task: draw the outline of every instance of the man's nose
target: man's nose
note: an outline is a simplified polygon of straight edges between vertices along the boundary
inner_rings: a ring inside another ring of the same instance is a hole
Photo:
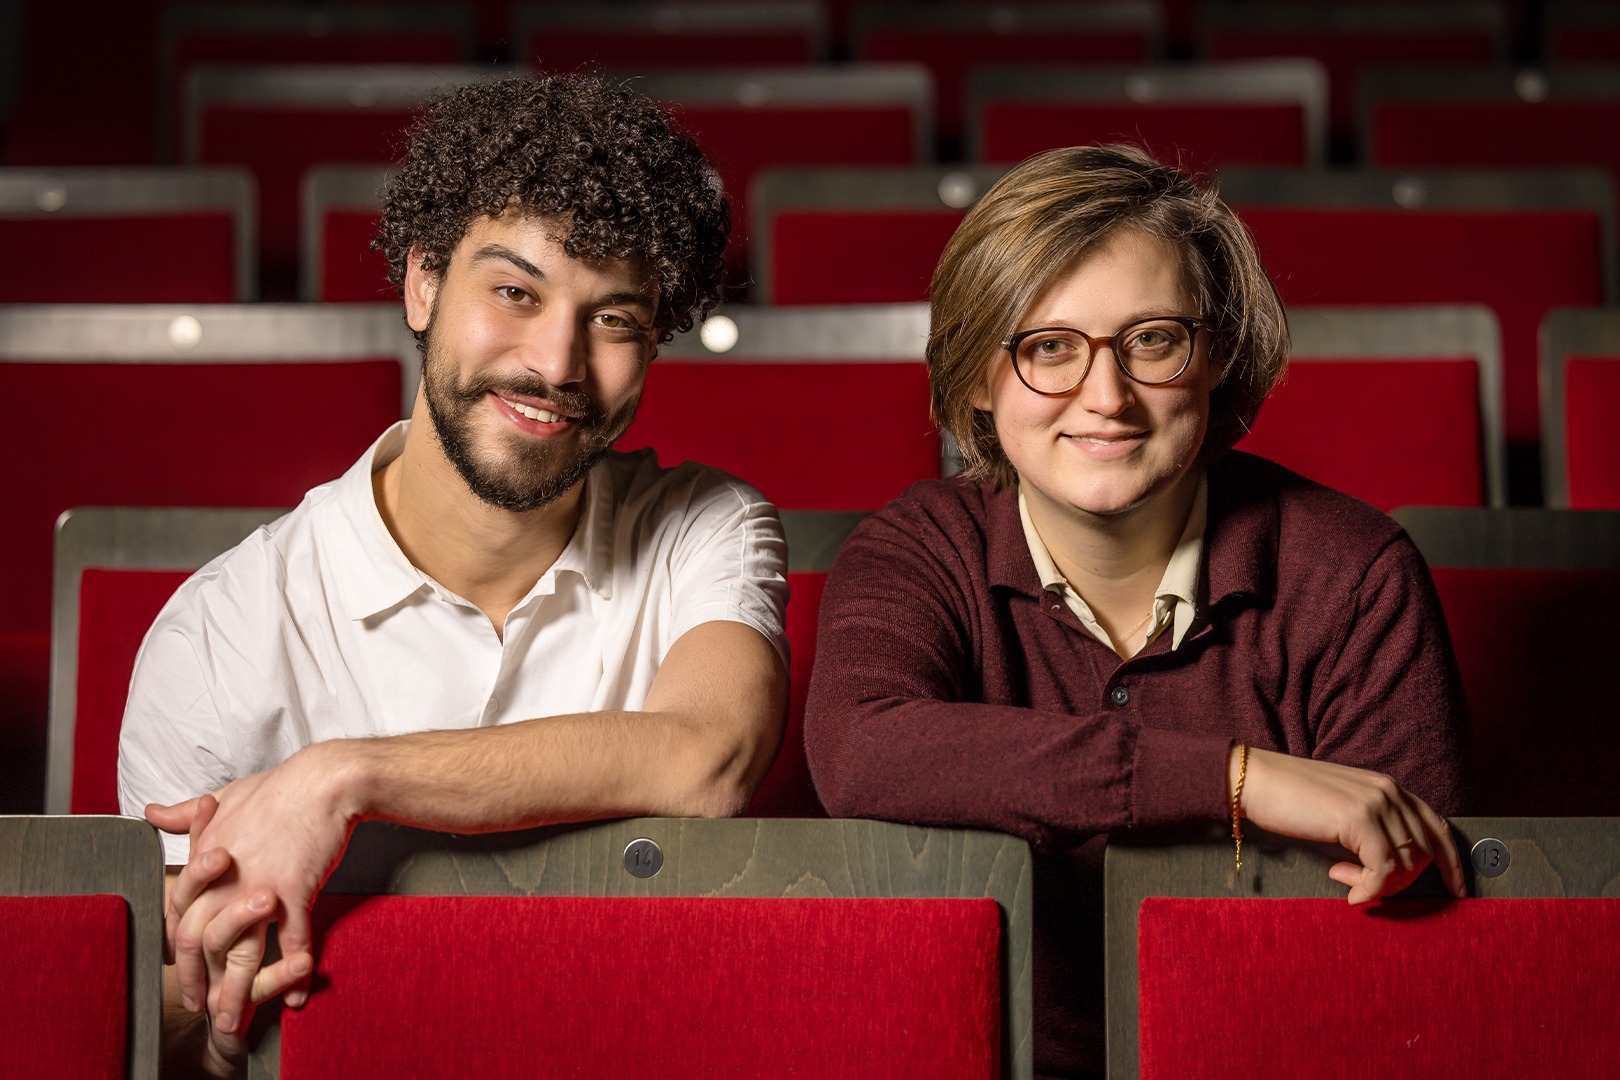
[[[570,316],[561,312],[548,312],[530,322],[525,328],[520,347],[520,361],[529,369],[553,385],[566,385],[583,381],[588,371],[589,341],[586,329]]]

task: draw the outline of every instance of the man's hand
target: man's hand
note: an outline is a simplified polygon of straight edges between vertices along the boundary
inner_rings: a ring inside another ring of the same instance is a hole
[[[1425,803],[1382,773],[1264,750],[1250,748],[1242,804],[1243,815],[1260,827],[1293,838],[1338,843],[1358,860],[1340,862],[1329,869],[1330,878],[1349,887],[1348,902],[1357,905],[1397,893],[1411,884],[1430,861],[1437,861],[1444,882],[1455,896],[1465,896],[1465,880],[1460,858],[1446,822]],[[1235,784],[1237,773],[1237,750],[1233,748],[1229,780]]]
[[[146,818],[162,830],[192,834],[192,859],[173,881],[165,918],[167,945],[173,959],[181,1004],[196,1011],[206,1005],[214,1032],[239,1033],[253,1001],[285,991],[288,1005],[302,1005],[308,990],[300,985],[314,965],[308,915],[315,894],[346,845],[353,818],[343,807],[332,756],[317,743],[273,769],[236,781],[212,795],[169,806],[149,805]],[[283,959],[260,971],[268,922],[277,920]]]

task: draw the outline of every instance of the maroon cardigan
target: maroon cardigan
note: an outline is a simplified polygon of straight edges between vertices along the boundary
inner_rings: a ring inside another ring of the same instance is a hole
[[[1177,650],[1167,632],[1127,661],[1085,631],[1060,596],[1044,593],[1027,546],[1014,493],[952,480],[921,482],[860,526],[844,544],[824,593],[805,723],[806,748],[818,793],[831,814],[992,829],[1023,837],[1035,847],[1035,1035],[1037,1072],[1061,1076],[1102,1070],[1101,841],[1112,831],[1225,819],[1228,751],[1233,741],[1387,772],[1445,816],[1462,807],[1461,740],[1465,718],[1458,675],[1432,583],[1416,548],[1397,525],[1371,507],[1247,454],[1230,451],[1209,467],[1208,518],[1194,624]]]

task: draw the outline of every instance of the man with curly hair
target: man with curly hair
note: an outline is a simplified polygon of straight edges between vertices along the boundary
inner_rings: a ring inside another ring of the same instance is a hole
[[[313,966],[308,909],[358,819],[377,818],[465,833],[631,814],[721,816],[741,812],[779,745],[786,704],[783,621],[785,546],[776,512],[745,484],[698,465],[661,469],[650,452],[609,452],[631,421],[656,346],[709,310],[717,298],[729,216],[703,156],[650,102],[599,79],[540,77],[480,84],[442,98],[417,125],[402,169],[388,186],[379,239],[425,358],[413,418],[387,430],[350,471],[192,577],[161,612],[138,657],[120,748],[120,803],[168,832],[169,1029],[179,1058],[219,1075],[241,1068],[245,1027],[255,1003],[278,993],[301,1005]],[[278,922],[282,959],[261,967],[268,923]]]

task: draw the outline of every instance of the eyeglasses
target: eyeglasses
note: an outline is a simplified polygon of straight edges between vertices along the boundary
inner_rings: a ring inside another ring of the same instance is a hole
[[[1071,392],[1085,379],[1098,348],[1109,347],[1121,371],[1133,381],[1143,385],[1161,385],[1175,381],[1188,367],[1194,354],[1197,334],[1208,327],[1199,318],[1162,316],[1130,323],[1110,337],[1094,337],[1069,327],[1043,327],[1016,332],[1002,341],[1000,346],[1011,354],[1015,372],[1026,387],[1040,395],[1057,396]]]

